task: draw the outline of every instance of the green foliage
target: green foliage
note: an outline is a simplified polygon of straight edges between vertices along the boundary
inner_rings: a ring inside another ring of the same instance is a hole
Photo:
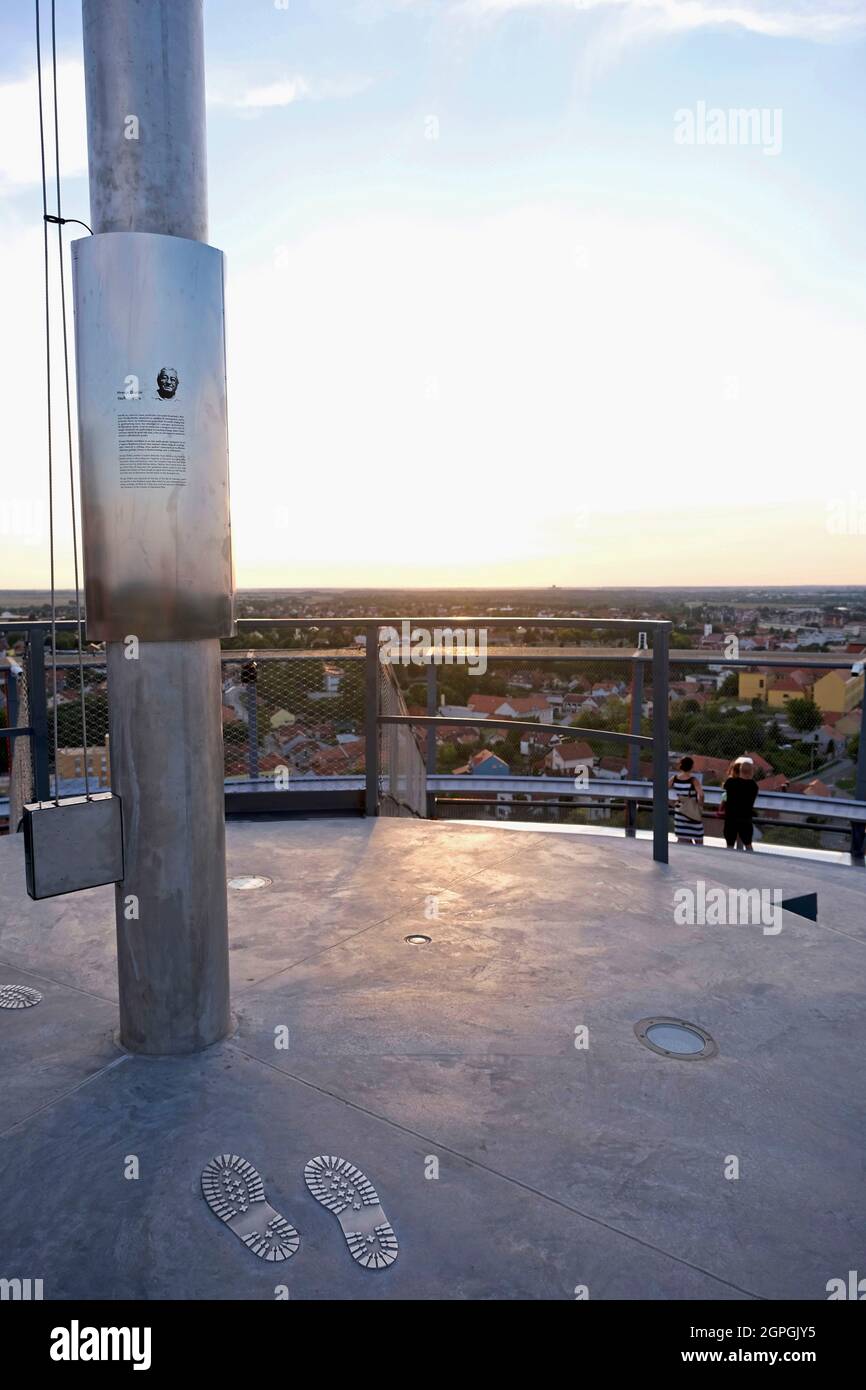
[[[764,754],[767,744],[764,721],[752,711],[723,710],[717,705],[710,705],[698,714],[676,707],[670,718],[671,747],[707,756],[731,759],[743,753],[748,749]]]
[[[785,709],[786,717],[792,728],[800,732],[808,732],[818,728],[824,719],[819,707],[813,700],[806,698],[794,698],[787,703]]]
[[[766,754],[775,771],[782,774],[791,780],[798,780],[811,770],[811,751],[799,744],[786,749],[771,746],[766,750]]]
[[[437,770],[444,773],[451,772],[455,767],[464,765],[480,749],[480,744],[476,742],[470,745],[461,745],[450,742],[446,742],[439,745],[437,753]]]

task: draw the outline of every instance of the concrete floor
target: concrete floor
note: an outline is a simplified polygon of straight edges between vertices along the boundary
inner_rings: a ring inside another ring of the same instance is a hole
[[[113,1040],[116,995],[112,889],[34,903],[26,897],[21,836],[0,840],[0,982],[34,985],[45,997],[35,1009],[0,1012],[0,1277],[43,1278],[45,1298],[271,1298],[280,1284],[295,1298],[572,1298],[581,1284],[593,1299],[826,1298],[826,1282],[863,1267],[864,965],[866,958],[866,874],[860,869],[673,845],[669,869],[654,867],[648,842],[421,821],[232,822],[228,830],[229,872],[270,876],[272,887],[229,895],[236,1037],[192,1059],[143,1060],[120,1053]],[[269,1201],[299,1229],[301,1250],[284,1264],[260,1262],[212,1215],[199,1193],[200,1170],[218,1153],[239,1153],[260,1169]],[[303,1164],[315,1154],[341,1154],[369,1174],[401,1243],[392,1268],[367,1272],[350,1259],[335,1220],[304,1189]],[[780,887],[787,897],[818,890],[819,924],[788,914],[777,937],[754,926],[684,928],[673,921],[674,889],[709,885]],[[709,1029],[719,1056],[699,1063],[664,1058],[639,1045],[632,1028],[638,1018],[677,1015]],[[578,1026],[589,1026],[588,1050],[573,1046]],[[403,943],[412,931],[434,938],[426,947]],[[739,1180],[723,1176],[730,1155],[739,1158]],[[281,1024],[289,1028],[289,1050],[274,1047]],[[139,1179],[123,1177],[130,1155],[138,1157]]]

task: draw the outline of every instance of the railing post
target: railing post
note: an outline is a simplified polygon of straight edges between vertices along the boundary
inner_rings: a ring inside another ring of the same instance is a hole
[[[17,727],[19,723],[19,703],[18,680],[12,668],[8,668],[4,671],[5,681],[7,712],[7,720],[9,728]],[[9,769],[11,774],[12,758],[15,740],[11,737],[8,741],[9,755]]]
[[[46,688],[45,659],[46,630],[41,626],[30,630],[26,646],[26,662],[28,691],[29,723],[34,732],[31,741],[34,794],[35,800],[47,800],[50,796],[49,749],[49,733]]]
[[[864,690],[864,697],[862,702],[858,754],[856,769],[854,794],[857,800],[866,800],[866,690]],[[851,833],[851,856],[861,862],[864,858],[864,843],[866,843],[866,822],[852,822]]]
[[[427,715],[436,717],[438,693],[437,670],[430,652],[426,678],[427,698]],[[427,728],[426,737],[426,772],[428,777],[436,774],[437,755],[436,730],[433,726]],[[426,798],[426,808],[428,818],[435,818],[435,793],[428,791]]]
[[[365,811],[366,816],[377,816],[379,812],[379,727],[378,723],[379,707],[379,624],[368,624],[366,628],[365,665],[365,770],[366,774]]]
[[[636,658],[632,664],[631,703],[630,716],[630,732],[639,736],[640,732],[643,697],[643,661]],[[640,774],[640,745],[631,743],[628,750],[628,777],[630,781],[637,781]],[[633,838],[636,833],[636,817],[637,803],[628,800],[625,807],[625,835]]]
[[[671,624],[665,623],[654,628],[652,653],[653,747],[653,793],[652,812],[653,834],[653,859],[659,863],[669,863],[668,832],[669,815],[668,806],[669,722],[669,639]]]

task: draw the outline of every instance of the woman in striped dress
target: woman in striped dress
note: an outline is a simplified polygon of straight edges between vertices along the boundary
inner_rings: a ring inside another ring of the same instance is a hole
[[[703,844],[704,828],[703,821],[700,817],[692,819],[681,809],[683,801],[687,801],[701,812],[703,807],[703,791],[700,783],[692,773],[693,759],[687,756],[681,759],[677,771],[669,781],[669,787],[678,797],[674,811],[674,828],[678,843]]]

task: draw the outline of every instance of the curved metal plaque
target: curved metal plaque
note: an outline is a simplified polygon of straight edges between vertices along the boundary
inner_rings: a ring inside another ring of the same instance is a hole
[[[233,574],[230,531],[224,327],[224,257],[216,248],[183,238],[143,233],[104,233],[72,242],[87,636],[92,639],[161,641],[226,636],[233,632]]]

